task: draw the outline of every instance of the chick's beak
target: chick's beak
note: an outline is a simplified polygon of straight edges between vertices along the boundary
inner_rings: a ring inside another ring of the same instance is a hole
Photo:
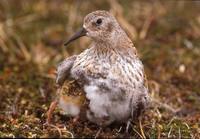
[[[73,41],[83,36],[87,36],[86,35],[87,32],[85,28],[82,28],[77,32],[65,43],[63,44],[66,46]]]

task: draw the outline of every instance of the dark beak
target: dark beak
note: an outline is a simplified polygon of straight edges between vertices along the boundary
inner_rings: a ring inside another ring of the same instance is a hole
[[[70,43],[75,40],[83,36],[87,36],[86,35],[87,32],[85,28],[82,28],[77,32],[65,43],[64,42],[65,47]]]

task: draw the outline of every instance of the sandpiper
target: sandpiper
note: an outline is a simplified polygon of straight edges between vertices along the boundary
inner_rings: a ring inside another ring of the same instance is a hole
[[[73,41],[83,36],[86,36],[92,39],[92,43],[89,48],[84,51],[79,55],[75,55],[65,59],[57,68],[57,78],[56,80],[57,84],[62,85],[67,78],[69,77],[77,81],[84,89],[85,96],[89,103],[86,112],[86,116],[88,120],[101,126],[106,126],[114,122],[127,122],[133,118],[137,118],[140,114],[148,105],[150,99],[148,92],[147,82],[144,71],[143,65],[139,58],[131,40],[120,26],[115,18],[109,12],[100,10],[88,14],[84,19],[83,27],[64,44],[67,45]],[[74,116],[79,114],[79,110],[76,106],[76,110],[72,111]],[[67,101],[59,106],[67,111],[65,105],[67,106]]]

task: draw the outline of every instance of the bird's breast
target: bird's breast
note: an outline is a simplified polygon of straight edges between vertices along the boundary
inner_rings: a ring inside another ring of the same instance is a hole
[[[106,78],[108,74],[109,68],[109,67],[108,63],[104,63],[104,64],[97,62],[99,61],[95,61],[91,60],[93,61],[89,61],[85,63],[82,63],[77,66],[73,68],[72,67],[72,72],[70,73],[78,79],[96,78]]]
[[[136,58],[124,55],[120,55],[113,51],[111,51],[108,53],[95,53],[94,51],[88,50],[79,55],[79,56],[74,63],[74,64],[71,71],[72,78],[73,77],[77,80],[82,80],[83,82],[87,82],[92,79],[102,79],[111,80],[116,82],[120,85],[125,86],[132,88],[143,83],[144,79],[143,72],[143,66],[140,60]]]

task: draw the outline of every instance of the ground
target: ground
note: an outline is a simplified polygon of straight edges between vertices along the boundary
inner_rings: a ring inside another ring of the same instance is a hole
[[[66,57],[79,53],[88,47],[91,41],[87,38],[83,38],[73,43],[66,50],[63,46],[64,41],[79,28],[82,24],[83,17],[90,12],[99,9],[108,10],[115,15],[120,24],[126,31],[134,43],[143,62],[149,83],[150,93],[152,100],[150,107],[141,117],[141,122],[136,121],[132,123],[128,136],[139,138],[200,138],[200,3],[197,1],[141,1],[116,1],[112,0],[106,1],[85,1],[41,0],[33,1],[21,0],[17,1],[11,0],[1,0],[0,3],[0,137],[96,137],[99,127],[87,121],[80,121],[74,122],[73,119],[65,115],[57,108],[54,113],[52,121],[52,125],[45,125],[46,119],[46,113],[50,104],[56,98],[55,70],[57,65]],[[124,137],[125,125],[120,125],[114,124],[103,129],[98,135],[98,137]]]

